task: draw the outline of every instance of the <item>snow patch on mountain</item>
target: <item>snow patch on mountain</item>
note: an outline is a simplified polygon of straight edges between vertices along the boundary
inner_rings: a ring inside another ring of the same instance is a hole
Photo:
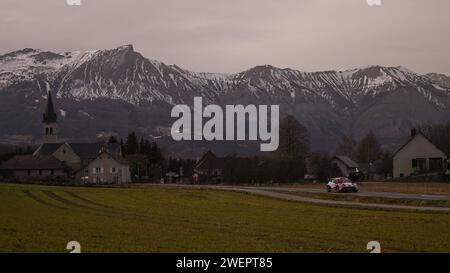
[[[0,91],[6,87],[26,81],[35,81],[38,91],[43,94],[52,89],[58,98],[70,98],[78,101],[105,98],[124,101],[136,105],[152,104],[162,102],[171,105],[191,102],[193,96],[203,96],[206,103],[212,103],[223,98],[249,96],[259,100],[263,98],[275,102],[306,102],[315,103],[321,100],[328,102],[332,107],[350,108],[364,100],[381,96],[402,88],[413,88],[438,108],[448,108],[445,102],[441,102],[441,96],[450,96],[448,77],[437,74],[422,76],[402,66],[393,67],[373,66],[346,70],[332,71],[304,72],[287,68],[283,69],[268,65],[257,66],[245,71],[234,74],[203,73],[193,72],[174,65],[167,65],[159,61],[147,59],[133,49],[133,45],[126,45],[114,49],[57,53],[33,49],[24,49],[0,56]]]

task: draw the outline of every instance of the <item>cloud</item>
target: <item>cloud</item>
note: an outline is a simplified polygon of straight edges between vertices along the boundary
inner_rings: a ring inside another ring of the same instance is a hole
[[[43,48],[56,51],[84,50],[108,48],[131,43],[146,57],[176,64],[197,71],[237,72],[258,64],[270,64],[304,70],[319,70],[356,67],[370,64],[393,65],[403,65],[422,73],[436,71],[450,74],[450,55],[447,48],[450,41],[450,20],[446,12],[450,9],[450,0],[385,0],[382,7],[369,7],[364,0],[225,0],[154,0],[150,1],[132,0],[84,0],[81,7],[68,7],[64,0],[3,0],[0,4],[0,36],[2,40],[0,52],[6,52],[25,47]]]

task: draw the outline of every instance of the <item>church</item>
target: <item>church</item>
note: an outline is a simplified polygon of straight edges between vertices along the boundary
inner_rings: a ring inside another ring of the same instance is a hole
[[[47,102],[42,121],[43,127],[43,142],[32,155],[18,155],[3,164],[0,169],[11,178],[21,182],[48,182],[80,184],[123,184],[131,182],[130,164],[123,156],[122,150],[120,145],[116,143],[95,142],[93,143],[80,143],[58,142],[58,129],[57,116],[54,106],[51,92],[48,92]]]

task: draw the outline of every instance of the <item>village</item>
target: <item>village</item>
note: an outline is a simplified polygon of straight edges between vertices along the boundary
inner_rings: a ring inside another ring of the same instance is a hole
[[[43,254],[58,254],[66,266],[92,269],[92,264],[129,270],[133,266],[147,269],[180,272],[289,272],[310,267],[314,270],[364,270],[367,265],[384,270],[390,266],[377,258],[358,267],[354,262],[384,256],[388,253],[450,253],[450,63],[448,46],[450,42],[450,1],[399,0],[293,1],[213,1],[209,0],[181,1],[85,1],[81,0],[5,1],[0,1],[0,201],[0,251],[15,270],[22,265],[49,267],[55,265],[55,258],[46,262]],[[431,263],[422,258],[402,261],[394,257],[403,270]],[[9,253],[23,253],[36,261],[15,261]],[[88,267],[78,260],[92,256]],[[119,259],[121,253],[134,260]]]
[[[12,155],[1,163],[0,172],[2,180],[10,182],[28,182],[44,184],[103,185],[117,185],[135,183],[189,184],[218,185],[222,184],[239,185],[268,185],[288,183],[325,183],[334,177],[344,177],[354,181],[431,182],[441,182],[450,181],[450,166],[448,146],[448,139],[442,137],[442,128],[427,127],[428,136],[416,128],[412,128],[407,142],[393,153],[382,150],[375,135],[371,132],[358,143],[350,137],[344,137],[334,153],[314,153],[309,150],[309,135],[306,129],[291,116],[286,117],[280,124],[280,148],[269,156],[240,157],[236,155],[219,156],[209,149],[200,159],[191,159],[165,158],[159,146],[131,132],[125,141],[113,137],[100,139],[91,143],[58,142],[58,120],[51,92],[49,91],[42,121],[42,143],[36,150],[23,154]],[[440,143],[435,144],[433,139]]]

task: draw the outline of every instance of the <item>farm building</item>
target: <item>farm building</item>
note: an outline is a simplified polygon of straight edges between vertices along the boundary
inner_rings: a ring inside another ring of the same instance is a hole
[[[340,170],[341,174],[345,177],[349,177],[351,174],[358,173],[360,172],[359,168],[360,168],[359,164],[354,161],[347,156],[335,156],[332,160],[332,164],[334,168]]]
[[[1,166],[1,170],[8,176],[12,176],[20,180],[25,180],[30,177],[40,177],[44,179],[51,178],[60,180],[64,180],[68,178],[70,173],[70,168],[65,164],[56,158],[52,156],[43,156],[21,155],[16,155],[10,160],[6,162]]]
[[[249,172],[255,167],[255,163],[250,158],[236,157],[232,156],[228,157],[218,157],[211,151],[207,151],[197,163],[194,168],[194,182],[199,183],[209,183],[216,184],[226,182],[247,181],[255,178],[254,174],[249,176]],[[225,181],[230,179],[233,181]]]
[[[207,151],[203,156],[197,163],[194,169],[196,176],[199,181],[197,182],[219,183],[224,180],[225,163],[225,159],[217,157],[212,151]]]
[[[393,165],[393,174],[394,178],[405,177],[428,173],[441,173],[445,172],[446,168],[447,155],[437,147],[426,137],[420,132],[419,133],[414,128],[411,132],[411,139],[394,154]]]

